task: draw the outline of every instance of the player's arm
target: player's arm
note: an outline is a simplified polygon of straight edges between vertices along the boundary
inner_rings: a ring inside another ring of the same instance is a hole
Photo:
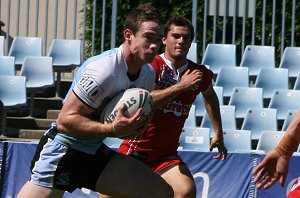
[[[215,147],[217,147],[219,151],[219,155],[218,155],[214,158],[221,158],[222,160],[226,159],[227,155],[227,150],[224,145],[223,138],[223,132],[221,118],[220,112],[219,101],[217,96],[214,90],[212,85],[210,85],[207,91],[206,91],[202,93],[203,97],[203,102],[208,115],[211,121],[215,134],[212,139],[210,149],[211,150]]]
[[[180,82],[169,87],[164,89],[160,89],[154,88],[154,89],[151,93],[151,95],[153,99],[153,105],[155,109],[164,105],[172,99],[180,94],[190,90],[192,89],[200,83],[202,79],[202,74],[203,73],[198,70],[192,70],[194,71],[187,70],[181,78]]]
[[[121,137],[129,135],[137,134],[141,133],[141,128],[145,127],[145,120],[140,119],[141,115],[141,109],[136,112],[133,116],[129,118],[123,115],[126,107],[120,108],[114,121],[112,124],[105,124],[89,119],[88,116],[95,110],[84,103],[72,92],[69,96],[65,102],[61,111],[57,119],[57,127],[60,132],[82,139],[91,139],[109,137]]]

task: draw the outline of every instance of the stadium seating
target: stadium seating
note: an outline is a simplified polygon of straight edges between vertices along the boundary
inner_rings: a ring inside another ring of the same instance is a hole
[[[224,140],[224,144],[229,152],[250,152],[252,148],[251,141],[251,131],[249,130],[232,130],[224,129],[223,136]]]
[[[242,55],[242,59],[240,65],[242,67],[248,67],[249,69],[249,76],[257,76],[260,68],[275,68],[275,47],[273,46],[267,46],[251,45],[247,45]]]
[[[274,130],[276,131],[262,131],[260,138],[259,138],[256,150],[265,152],[266,153],[270,151],[277,146],[280,141],[284,135],[286,133],[284,132]]]
[[[233,89],[236,87],[249,87],[249,79],[248,68],[244,67],[221,67],[216,79],[215,86],[219,86],[223,87],[223,96],[226,97],[230,97],[232,94]]]
[[[184,127],[196,127],[196,118],[195,105],[192,105],[190,109],[188,117],[185,122],[184,125]]]
[[[286,131],[291,121],[299,110],[288,110],[288,111],[285,118],[284,119],[282,129],[282,131]]]
[[[187,55],[187,59],[188,59],[196,63],[198,63],[197,43],[196,42],[192,42],[188,53]]]
[[[26,77],[26,88],[28,93],[30,93],[30,115],[33,116],[34,104],[34,100],[35,92],[37,92],[41,91],[45,88],[49,87],[54,86],[54,77],[52,63],[52,58],[50,57],[35,57],[27,56],[21,68],[20,75]]]
[[[69,72],[73,70],[78,66],[80,66],[81,62],[81,40],[77,40],[57,39],[53,39],[47,56],[52,57],[53,65],[53,69],[57,74],[57,79],[56,90],[57,96],[59,96],[61,79],[61,73],[64,72]]]
[[[235,110],[235,106],[222,105],[221,107],[220,105],[220,112],[222,124],[223,129],[227,129],[234,130],[236,129],[236,125]],[[206,128],[210,128],[211,135],[213,135],[214,130],[210,119],[207,113],[206,112],[201,122],[201,127]]]
[[[269,108],[273,108],[277,109],[277,119],[280,120],[284,120],[286,115],[287,115],[288,110],[291,110],[300,109],[300,105],[299,101],[300,97],[300,90],[281,89],[278,89],[274,90],[272,97],[269,104]]]
[[[235,88],[234,89],[232,95],[230,98],[229,103],[228,105],[235,106],[236,110],[236,118],[244,118],[246,115],[247,111],[249,107],[255,107],[262,108],[263,106],[263,99],[262,92],[263,92],[262,88],[248,87],[237,87]]]
[[[42,38],[40,37],[18,37],[18,36],[14,38],[8,54],[8,56],[14,56],[15,58],[15,65],[17,66],[22,65],[24,61],[26,56],[42,56]]]
[[[289,70],[289,74],[288,72],[289,77],[294,78],[292,77],[296,78],[300,72],[299,61],[300,63],[300,47],[286,47],[284,50],[279,66],[279,68],[285,68]]]
[[[4,36],[0,36],[0,56],[4,56]]]
[[[268,98],[269,100],[272,96],[275,89],[289,89],[289,84],[288,69],[280,68],[261,68],[258,73],[256,81],[254,86],[257,87],[263,88],[263,98]]]
[[[296,79],[293,89],[296,90],[300,90],[300,71]]]
[[[184,150],[192,150],[205,151],[209,151],[210,141],[210,130],[209,128],[191,127],[184,127],[182,134],[180,145]]]
[[[0,75],[3,75],[14,76],[16,72],[15,71],[15,58],[11,56],[0,56]]]
[[[262,130],[263,131],[267,131],[265,130],[272,131],[277,131],[277,119],[276,114],[277,116],[277,111],[276,109],[266,108],[249,108],[247,112],[243,121],[241,129],[244,130],[250,130],[251,132],[251,139],[253,140],[257,140],[260,138]]]
[[[26,78],[22,76],[0,76],[0,85],[1,83],[0,90],[0,99],[2,102],[4,106],[3,113],[2,134],[5,133],[6,127],[6,111],[9,109],[15,108],[21,106],[25,106],[27,103],[26,91],[26,87],[25,82],[26,84]]]
[[[236,65],[236,45],[232,44],[208,44],[206,48],[202,59],[202,63],[201,64],[205,65],[209,65],[210,70],[212,70],[214,74],[218,74],[220,70],[221,67],[235,67]]]

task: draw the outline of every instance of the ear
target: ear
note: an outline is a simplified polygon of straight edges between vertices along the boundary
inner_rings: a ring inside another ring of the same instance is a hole
[[[162,44],[165,45],[166,45],[166,38],[164,36],[162,39]]]
[[[130,41],[131,41],[133,36],[134,36],[132,31],[128,29],[125,29],[123,33],[124,35],[124,39]]]

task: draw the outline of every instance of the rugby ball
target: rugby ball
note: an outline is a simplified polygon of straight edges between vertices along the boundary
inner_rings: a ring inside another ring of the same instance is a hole
[[[103,123],[112,123],[117,115],[118,109],[122,106],[120,105],[125,104],[126,108],[125,113],[124,111],[125,116],[131,117],[139,108],[142,108],[142,113],[150,113],[152,110],[152,98],[150,92],[144,89],[140,88],[131,88],[124,91],[123,91],[113,98],[104,108],[102,112],[100,117],[100,121]]]

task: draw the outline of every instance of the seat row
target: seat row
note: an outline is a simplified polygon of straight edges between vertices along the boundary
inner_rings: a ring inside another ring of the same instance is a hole
[[[300,72],[299,62],[300,60],[300,47],[286,47],[280,60],[280,64],[277,66],[275,63],[275,46],[255,45],[247,45],[243,52],[241,61],[239,65],[241,67],[245,67],[249,68],[249,76],[257,76],[260,69],[263,68],[285,68],[289,70],[289,77],[297,77]],[[219,73],[222,67],[237,67],[236,58],[236,44],[213,44],[211,43],[207,45],[202,58],[201,64],[208,65],[209,67],[215,74]],[[188,58],[197,62],[197,43],[192,43],[188,56]]]
[[[52,62],[53,71],[57,73],[57,83],[56,87],[58,94],[60,89],[61,73],[64,72],[69,72],[73,70],[78,66],[80,66],[82,60],[81,53],[81,40],[59,39],[53,39],[47,55],[43,55],[42,46],[42,37],[22,37],[16,36],[13,40],[7,56],[0,56],[0,72],[6,72],[7,75],[11,75],[15,74],[16,67],[21,67],[25,62],[26,57],[40,57],[40,67],[42,68],[47,66],[42,62],[45,60],[43,57],[52,57],[51,63]]]

